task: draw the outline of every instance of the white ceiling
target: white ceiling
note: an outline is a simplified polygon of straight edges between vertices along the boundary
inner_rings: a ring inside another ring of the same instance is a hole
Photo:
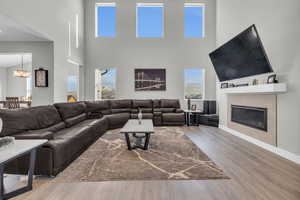
[[[5,68],[15,66],[21,66],[22,59],[22,55],[23,55],[24,64],[26,64],[31,63],[32,59],[32,55],[31,54],[0,54],[0,68]]]
[[[24,25],[17,22],[10,18],[3,15],[0,15],[0,41],[49,41],[48,39],[41,34]]]

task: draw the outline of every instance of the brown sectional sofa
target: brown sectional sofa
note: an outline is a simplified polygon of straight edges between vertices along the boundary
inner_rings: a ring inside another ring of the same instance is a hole
[[[185,125],[185,120],[184,113],[180,108],[179,100],[172,100],[162,99],[160,100],[121,100],[99,101],[91,101],[71,103],[58,103],[53,105],[34,107],[26,109],[8,110],[0,110],[0,117],[3,122],[3,127],[0,133],[0,137],[7,136],[12,136],[18,139],[49,139],[48,143],[38,149],[36,164],[35,174],[42,175],[54,176],[63,170],[75,159],[108,130],[122,127],[129,119],[137,119],[138,109],[142,109],[143,117],[153,120],[155,126],[168,125]],[[27,155],[21,158],[12,162],[7,165],[5,171],[8,173],[26,174],[29,160]]]

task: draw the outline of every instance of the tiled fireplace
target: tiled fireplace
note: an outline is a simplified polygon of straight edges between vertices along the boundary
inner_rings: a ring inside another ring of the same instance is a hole
[[[261,95],[253,94],[236,94],[234,95],[228,95],[228,123],[227,121],[228,127],[241,133],[275,146],[277,146],[277,108],[276,95],[269,95],[265,94]]]

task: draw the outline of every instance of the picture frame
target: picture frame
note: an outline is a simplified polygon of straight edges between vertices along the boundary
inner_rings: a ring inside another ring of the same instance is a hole
[[[140,69],[135,69],[134,73],[135,79],[135,91],[166,91],[166,69],[162,68],[138,68]]]
[[[35,87],[48,87],[48,70],[41,68],[37,69],[35,71]]]
[[[268,76],[267,80],[267,84],[278,83],[278,81],[276,79],[276,74],[275,74]]]
[[[191,107],[192,112],[193,111],[196,111],[197,107],[194,103]]]
[[[221,89],[228,88],[228,83],[221,83]]]

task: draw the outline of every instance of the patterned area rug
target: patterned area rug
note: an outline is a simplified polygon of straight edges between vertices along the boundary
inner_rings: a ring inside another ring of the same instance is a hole
[[[119,133],[119,130],[113,130],[108,132],[97,141],[76,160],[66,169],[57,176],[54,180],[56,182],[74,182],[83,181],[90,182],[109,181],[132,180],[193,180],[216,179],[221,179],[228,178],[218,166],[208,158],[208,156],[199,149],[184,133],[179,127],[155,127],[155,133],[151,137],[148,151],[138,150],[128,151],[126,143],[123,135]]]

